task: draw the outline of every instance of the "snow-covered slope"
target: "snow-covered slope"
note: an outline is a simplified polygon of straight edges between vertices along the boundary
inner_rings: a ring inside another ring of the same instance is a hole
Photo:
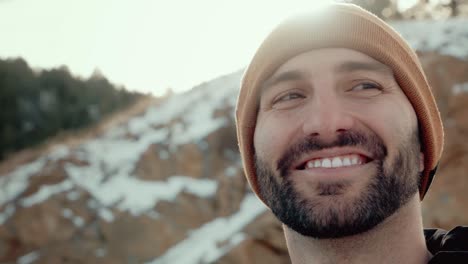
[[[205,136],[225,125],[228,121],[223,117],[213,117],[213,111],[226,105],[234,105],[236,99],[240,73],[231,75],[217,79],[188,93],[173,96],[166,102],[160,105],[149,108],[143,116],[134,117],[125,124],[111,128],[108,132],[101,136],[72,149],[65,146],[57,146],[54,151],[28,164],[23,165],[7,175],[1,175],[0,180],[0,185],[3,190],[0,194],[0,205],[4,205],[18,198],[27,187],[29,180],[40,172],[48,163],[57,161],[69,156],[73,156],[78,164],[69,163],[65,164],[65,169],[69,178],[60,183],[44,186],[35,194],[21,198],[17,204],[21,206],[30,206],[43,201],[56,194],[78,188],[89,192],[98,202],[104,206],[116,205],[118,209],[123,211],[127,210],[135,214],[139,214],[153,207],[158,200],[173,200],[179,191],[184,190],[200,196],[212,196],[216,190],[216,182],[208,179],[195,180],[193,178],[175,175],[165,182],[150,182],[137,179],[132,173],[140,156],[150,145],[162,142],[169,145],[171,149],[175,149],[180,145],[191,142],[201,142]],[[11,206],[0,216],[0,224],[4,223],[8,215],[12,214],[14,210]],[[176,119],[180,120],[172,126],[165,125]],[[136,139],[128,136],[135,135]],[[167,155],[163,152],[159,155]]]
[[[157,153],[162,160],[170,155],[177,155],[178,147],[190,143],[195,143],[201,147],[208,147],[204,139],[207,135],[227,125],[233,118],[233,113],[229,116],[214,116],[215,110],[234,107],[241,71],[231,75],[222,77],[201,85],[186,93],[172,96],[162,104],[148,108],[143,115],[132,118],[123,124],[112,128],[102,135],[72,149],[64,145],[56,146],[53,151],[0,177],[0,224],[6,224],[17,210],[34,206],[65,192],[70,202],[79,200],[83,196],[89,196],[87,202],[103,221],[110,222],[115,221],[114,212],[128,212],[135,216],[143,215],[157,216],[156,206],[160,200],[173,201],[182,192],[201,197],[212,198],[218,189],[218,183],[214,177],[198,179],[188,175],[174,175],[163,181],[152,181],[140,179],[135,173],[137,164],[141,156],[151,145],[158,144],[168,146]],[[229,228],[220,228],[226,232],[213,236],[210,247],[198,247],[197,255],[202,256],[209,252],[212,257],[221,255],[213,251],[216,246],[216,240],[240,232],[243,226],[265,210],[256,199],[248,196],[245,201],[249,205],[244,205],[239,213],[225,219],[214,220],[200,228],[208,233],[228,224]],[[35,193],[25,194],[31,182],[36,178],[46,174],[49,168],[59,164],[64,168],[65,176],[62,181],[51,184],[41,184]],[[78,216],[74,216],[68,208],[63,208],[63,217],[68,218],[81,228],[85,222]],[[198,240],[197,234],[202,231],[194,231],[183,244]],[[231,171],[240,164],[235,164],[226,169]]]
[[[468,40],[468,19],[462,18],[450,19],[452,20],[440,21],[423,20],[421,21],[395,21],[390,23],[409,43],[413,48],[419,51],[424,52],[428,51],[437,52],[444,55],[450,55],[462,59],[468,59],[468,50],[467,46]]]

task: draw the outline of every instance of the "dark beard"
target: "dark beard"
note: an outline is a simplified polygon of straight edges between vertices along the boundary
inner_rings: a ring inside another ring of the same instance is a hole
[[[289,148],[278,162],[277,167],[281,178],[276,178],[273,170],[259,158],[255,157],[256,172],[260,193],[277,218],[287,226],[302,235],[318,238],[339,238],[353,235],[368,231],[376,226],[399,209],[403,205],[418,191],[419,179],[419,157],[420,145],[417,131],[399,146],[398,154],[388,166],[384,168],[384,161],[387,156],[387,151],[381,139],[377,135],[348,131],[339,135],[336,141],[329,143],[320,142],[313,137],[309,137]],[[340,195],[346,189],[349,182],[323,183],[317,184],[316,189],[319,197],[311,199],[304,198],[301,193],[296,190],[290,175],[291,164],[304,154],[327,148],[345,146],[360,146],[373,154],[376,172],[360,195],[354,200],[345,201],[341,200],[323,203],[324,196]]]

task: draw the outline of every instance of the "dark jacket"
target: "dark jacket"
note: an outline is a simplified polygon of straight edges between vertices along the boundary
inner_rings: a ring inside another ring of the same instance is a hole
[[[468,264],[468,227],[459,226],[448,232],[444,230],[438,229],[425,229],[424,234],[426,239],[426,243],[428,250],[432,253],[433,257],[429,262],[429,264],[449,263],[463,263]]]

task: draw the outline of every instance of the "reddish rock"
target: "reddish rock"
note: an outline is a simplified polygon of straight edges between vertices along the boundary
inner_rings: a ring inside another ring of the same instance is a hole
[[[233,170],[235,174],[229,176],[224,173],[218,177],[218,187],[216,195],[214,200],[216,204],[217,211],[217,215],[224,217],[232,214],[239,210],[239,206],[245,195],[246,190],[247,186],[247,182],[240,167],[238,168],[231,167],[230,170]]]
[[[161,217],[162,221],[166,222],[168,226],[168,230],[172,230],[173,233],[182,233],[185,235],[186,231],[200,227],[204,223],[209,221],[215,217],[214,200],[207,198],[202,198],[191,194],[181,193],[177,197],[173,202],[162,201],[157,204],[156,210]]]
[[[116,216],[115,221],[111,222],[100,221],[99,225],[106,248],[107,254],[121,260],[132,259],[138,263],[142,263],[145,260],[153,258],[161,254],[177,242],[185,237],[185,230],[181,229],[179,230],[172,228],[170,222],[161,221],[145,216],[141,216],[135,217],[125,213]]]
[[[160,144],[151,144],[148,148],[141,156],[136,166],[135,174],[139,178],[145,180],[153,180],[162,181],[175,174],[176,168],[173,163],[173,157],[171,157],[169,152],[166,147]]]
[[[435,94],[445,126],[445,145],[438,171],[429,191],[423,202],[423,217],[425,226],[430,227],[438,227],[450,229],[457,225],[466,225],[468,222],[468,213],[466,210],[466,204],[468,204],[468,196],[464,188],[468,183],[468,143],[466,139],[468,135],[468,106],[468,92],[455,93],[453,87],[458,84],[462,84],[468,82],[468,63],[464,61],[448,56],[444,56],[433,53],[426,53],[421,55],[422,63]]]
[[[177,151],[176,154],[171,156],[172,165],[175,169],[176,175],[190,176],[196,178],[201,178],[204,172],[203,161],[204,155],[202,151],[199,146],[195,143],[189,143],[181,146],[177,147]]]

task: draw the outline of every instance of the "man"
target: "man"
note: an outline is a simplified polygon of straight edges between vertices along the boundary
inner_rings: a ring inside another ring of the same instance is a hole
[[[262,43],[247,69],[243,78],[236,112],[238,139],[246,175],[253,190],[282,223],[292,263],[452,263],[464,256],[467,262],[468,232],[460,227],[446,234],[443,230],[423,230],[420,203],[429,187],[442,152],[443,144],[443,127],[435,101],[417,56],[400,35],[379,18],[356,6],[348,4],[334,4],[319,12],[291,18],[278,26]]]

